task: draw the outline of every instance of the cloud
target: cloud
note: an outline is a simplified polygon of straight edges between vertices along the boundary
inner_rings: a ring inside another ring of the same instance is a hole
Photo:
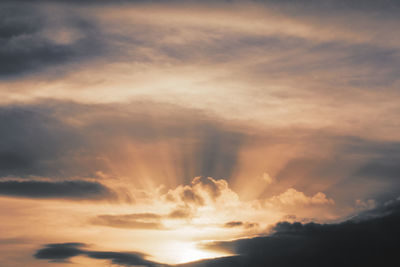
[[[376,266],[382,262],[393,262],[397,257],[397,237],[400,233],[397,226],[400,222],[400,203],[398,199],[380,205],[374,209],[363,212],[353,218],[340,223],[327,224],[290,222],[280,222],[275,225],[269,235],[231,241],[220,241],[204,244],[202,248],[214,250],[223,250],[238,255],[177,265],[184,267],[263,266],[337,266]],[[52,261],[67,261],[76,256],[81,255],[96,259],[109,259],[112,263],[129,266],[134,265],[154,266],[158,264],[145,259],[146,256],[140,253],[132,253],[88,250],[83,243],[65,243],[63,244],[49,244],[38,250],[34,256],[38,259],[46,259]],[[228,227],[240,226],[244,222],[232,221]],[[142,215],[146,217],[153,217],[153,215]]]
[[[37,259],[45,259],[49,260],[53,262],[67,262],[71,258],[76,256],[83,255],[90,258],[97,259],[106,259],[111,261],[111,263],[126,266],[165,266],[144,259],[145,255],[141,253],[125,252],[96,251],[94,251],[83,249],[87,246],[82,243],[61,243],[59,244],[48,244],[44,246],[44,248],[38,250],[33,256]]]
[[[212,260],[188,264],[182,266],[220,266],[311,266],[377,266],[384,262],[394,262],[397,257],[397,237],[400,233],[397,226],[400,222],[400,202],[397,200],[388,204],[382,205],[357,217],[341,223],[329,224],[308,223],[304,224],[297,222],[293,223],[283,222],[276,224],[271,235],[262,237],[223,242],[217,242],[210,244],[207,248],[223,249],[239,255],[238,257],[223,258],[219,260]]]
[[[320,204],[334,204],[334,200],[329,198],[327,198],[325,194],[321,192],[316,193],[314,196],[307,196],[302,192],[300,192],[293,188],[290,188],[286,190],[286,191],[279,195],[271,198],[270,201],[274,203],[286,205],[299,205]]]
[[[98,30],[90,21],[69,9],[68,16],[56,16],[47,10],[45,6],[40,6],[29,3],[13,3],[5,1],[0,4],[1,8],[0,15],[0,60],[2,63],[0,67],[0,78],[17,77],[24,74],[37,73],[43,70],[73,62],[79,62],[99,54],[102,48],[102,43],[98,38],[100,34]]]
[[[367,163],[358,170],[356,174],[360,176],[375,178],[382,179],[396,179],[400,178],[400,167],[398,163],[392,158],[393,159],[388,159],[382,158],[384,159],[377,159]],[[397,155],[396,160],[400,159],[399,158],[399,155]]]
[[[92,182],[79,180],[63,181],[43,181],[29,180],[27,181],[7,180],[5,181],[0,181],[0,195],[29,198],[50,199],[68,199],[72,200],[89,199],[111,199],[115,197],[114,193],[112,190],[98,182]]]
[[[275,179],[268,174],[269,173],[264,172],[261,177],[261,181],[262,179],[267,185],[271,184],[275,182]]]
[[[60,244],[49,244],[45,245],[45,247],[37,251],[33,256],[37,259],[50,259],[51,261],[58,262],[64,262],[68,261],[69,258],[80,255],[84,254],[83,250],[81,248],[86,246],[85,244],[81,243],[64,243]]]
[[[113,252],[91,251],[90,251],[85,254],[89,257],[96,259],[106,259],[111,260],[112,263],[115,264],[126,266],[167,266],[165,265],[161,265],[157,263],[150,261],[144,259],[144,255],[140,253],[131,253]]]
[[[173,220],[186,220],[191,219],[194,214],[192,212],[189,208],[185,207],[178,207],[167,214],[145,213],[122,214],[114,215],[99,215],[91,219],[90,222],[95,225],[99,225],[118,228],[133,229],[163,230],[168,230],[169,228],[163,224],[164,221]]]
[[[225,223],[224,227],[229,228],[239,227],[250,228],[258,227],[258,223],[254,223],[238,221],[232,221]]]
[[[250,230],[252,234],[264,232],[267,226],[277,221],[288,212],[296,211],[300,218],[306,217],[308,213],[319,212],[318,219],[323,220],[332,215],[335,205],[333,199],[328,198],[321,192],[316,193],[312,196],[308,196],[297,190],[290,188],[283,193],[270,198],[260,199],[243,200],[229,185],[227,180],[208,177],[195,177],[189,185],[180,185],[172,189],[162,188],[149,197],[147,213],[115,214],[106,214],[98,215],[90,219],[91,224],[117,228],[157,230],[178,230],[183,227],[197,229],[195,228],[224,229],[230,228],[239,235],[248,235]],[[143,204],[147,202],[137,196],[137,203]],[[327,205],[332,206],[332,210],[326,210]]]
[[[215,179],[211,177],[198,176],[193,179],[190,185],[180,185],[174,189],[169,190],[166,194],[162,196],[165,200],[173,202],[181,206],[189,206],[194,208],[208,205],[221,204],[227,204],[238,201],[238,197],[235,192],[230,189],[226,180],[222,179]]]
[[[33,103],[0,106],[0,122],[2,126],[0,134],[0,177],[27,177],[34,176],[59,178],[82,177],[96,177],[99,172],[109,176],[135,176],[141,174],[131,173],[115,173],[119,170],[126,170],[128,166],[123,167],[115,165],[124,165],[125,158],[130,157],[129,166],[143,167],[142,164],[147,164],[149,171],[161,172],[152,176],[159,177],[163,174],[172,167],[161,165],[167,161],[171,161],[170,156],[175,154],[175,162],[181,166],[172,166],[176,172],[168,175],[179,175],[175,179],[188,179],[195,176],[219,174],[223,177],[230,177],[236,164],[238,154],[246,135],[230,126],[229,122],[217,123],[219,119],[193,109],[148,101],[116,106],[110,105],[87,105],[74,102],[50,100]],[[145,151],[129,149],[133,146],[147,146],[158,158],[161,170],[152,167],[152,163]],[[167,158],[160,158],[165,156],[158,146],[151,146],[155,142],[161,142],[169,154]],[[115,151],[114,147],[120,147],[120,151]],[[132,167],[128,171],[136,171]]]
[[[5,105],[0,108],[0,179],[42,177],[57,180],[94,178],[117,182],[123,179],[134,187],[149,189],[149,183],[141,177],[151,177],[153,184],[164,184],[167,189],[187,184],[173,192],[167,197],[198,206],[215,200],[226,188],[222,181],[215,182],[206,177],[224,178],[239,195],[249,190],[251,198],[269,198],[283,194],[280,199],[276,198],[279,203],[286,197],[305,203],[328,203],[330,198],[315,194],[320,192],[328,196],[345,195],[347,204],[353,206],[355,199],[376,199],[393,197],[399,185],[395,165],[399,156],[399,142],[364,139],[357,137],[335,134],[326,131],[304,128],[288,129],[284,128],[258,129],[246,123],[227,120],[190,108],[147,101],[115,105],[102,104],[92,105],[66,101],[45,100],[32,103]],[[278,182],[260,184],[259,175],[266,172]],[[201,179],[190,185],[190,178],[202,175]],[[349,184],[358,183],[357,190],[351,190]],[[293,191],[303,192],[305,197]],[[284,194],[290,188],[294,188]]]
[[[99,215],[92,219],[91,222],[96,225],[100,225],[119,228],[134,229],[156,229],[160,230],[165,228],[164,227],[161,222],[162,216],[152,213],[140,213],[138,214],[134,214],[112,215]]]

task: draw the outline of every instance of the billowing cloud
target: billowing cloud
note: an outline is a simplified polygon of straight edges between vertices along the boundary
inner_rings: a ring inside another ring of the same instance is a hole
[[[237,194],[230,189],[226,180],[222,179],[216,179],[209,177],[200,176],[194,178],[191,183],[191,185],[179,186],[177,188],[169,190],[162,198],[168,201],[175,203],[179,206],[187,206],[195,208],[210,205],[225,205],[223,204],[231,205],[239,201]]]
[[[293,188],[289,188],[288,190],[277,196],[272,197],[270,201],[285,205],[294,205],[298,204],[302,205],[315,204],[334,204],[334,200],[329,198],[327,198],[325,194],[321,192],[316,193],[314,196],[307,196],[302,192],[300,192]]]

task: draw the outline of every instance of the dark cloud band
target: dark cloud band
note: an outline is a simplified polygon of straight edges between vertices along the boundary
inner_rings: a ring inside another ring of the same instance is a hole
[[[68,262],[70,258],[77,256],[82,255],[95,259],[103,259],[110,260],[111,263],[125,266],[166,266],[144,259],[145,255],[141,253],[133,252],[121,252],[99,251],[93,251],[85,249],[86,244],[82,243],[62,243],[58,244],[49,244],[45,245],[42,249],[38,250],[33,256],[37,259],[44,259],[49,260],[53,262]]]
[[[76,181],[56,181],[52,182],[44,181],[0,181],[0,195],[31,198],[37,198],[66,199],[98,199],[113,198],[113,192],[105,186],[97,182],[81,181],[74,180]]]

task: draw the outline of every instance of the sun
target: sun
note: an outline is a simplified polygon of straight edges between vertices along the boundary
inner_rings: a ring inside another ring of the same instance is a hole
[[[226,256],[228,255],[215,251],[203,250],[197,247],[196,243],[192,242],[175,242],[170,244],[170,248],[171,248],[169,257],[171,258],[171,263],[175,264],[179,264],[184,263],[205,259]]]

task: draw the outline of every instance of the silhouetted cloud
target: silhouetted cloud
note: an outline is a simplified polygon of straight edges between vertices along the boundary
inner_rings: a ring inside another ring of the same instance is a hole
[[[143,259],[144,255],[140,253],[134,253],[112,252],[90,251],[85,254],[89,257],[96,259],[106,259],[111,260],[112,263],[115,264],[127,266],[160,266],[162,265],[151,261],[150,261]]]
[[[42,249],[38,250],[33,256],[37,259],[48,259],[55,262],[64,262],[68,260],[69,258],[83,254],[84,254],[84,252],[81,248],[86,246],[86,245],[82,243],[64,243],[60,244],[49,244],[45,245]]]
[[[145,255],[141,253],[133,252],[121,252],[99,251],[93,251],[85,249],[86,245],[83,243],[61,243],[59,244],[48,244],[44,246],[44,248],[38,250],[33,256],[37,259],[44,259],[49,260],[53,262],[67,262],[73,257],[77,256],[82,255],[95,259],[105,259],[109,260],[114,264],[126,266],[166,266],[144,259]]]
[[[283,222],[276,224],[271,235],[262,237],[223,242],[218,242],[211,244],[206,248],[225,250],[240,255],[235,257],[230,257],[213,260],[201,261],[197,263],[187,264],[181,266],[220,266],[278,266],[283,267],[292,266],[379,266],[385,262],[396,262],[398,237],[400,233],[398,226],[400,222],[400,201],[396,200],[385,204],[376,209],[365,212],[352,219],[341,223],[329,224],[308,223],[304,224],[297,222],[293,223]]]

